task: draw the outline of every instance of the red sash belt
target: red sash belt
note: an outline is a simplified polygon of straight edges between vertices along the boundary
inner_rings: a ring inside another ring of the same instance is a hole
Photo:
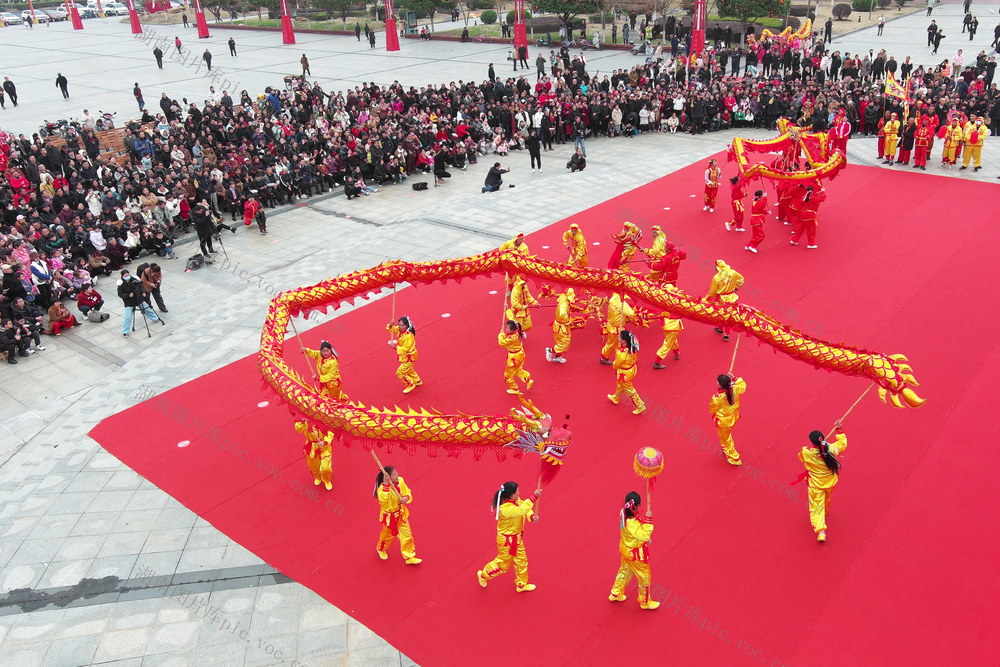
[[[516,556],[520,541],[521,534],[514,534],[510,535],[506,534],[500,534],[505,538],[504,545],[505,547],[509,547],[509,556]]]
[[[391,513],[383,512],[382,516],[381,523],[390,529],[392,535],[397,537],[399,531],[398,527],[402,512],[401,509]]]
[[[641,562],[647,562],[649,559],[649,548],[648,543],[644,543],[641,547],[632,549],[631,552],[631,560]]]

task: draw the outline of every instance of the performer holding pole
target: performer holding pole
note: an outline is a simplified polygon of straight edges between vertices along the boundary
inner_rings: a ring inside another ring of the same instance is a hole
[[[809,434],[810,445],[803,447],[798,456],[806,468],[803,477],[808,477],[808,497],[810,521],[820,543],[825,542],[827,537],[826,532],[827,528],[826,517],[832,491],[839,479],[840,463],[837,458],[846,448],[847,444],[846,436],[843,432],[842,423],[839,419],[835,424],[835,441],[831,443],[827,442],[823,433],[817,430]]]
[[[310,428],[306,419],[295,423],[295,430],[306,438],[304,449],[307,465],[314,477],[314,485],[318,486],[322,483],[328,491],[332,489],[332,442],[334,435],[331,431],[324,435],[315,428]]]
[[[571,343],[571,332],[570,325],[572,320],[571,311],[571,306],[575,301],[575,291],[571,287],[563,294],[559,295],[553,324],[554,345],[550,348],[545,348],[546,360],[555,363],[566,363],[566,358],[562,356],[569,348]]]
[[[715,423],[721,447],[726,456],[727,462],[735,466],[742,466],[742,461],[736,449],[732,436],[732,430],[740,418],[740,399],[746,388],[746,383],[742,378],[736,377],[731,371],[727,374],[717,376],[718,387],[710,401],[710,411]]]
[[[622,330],[620,334],[620,345],[617,351],[613,364],[616,371],[616,389],[614,393],[608,395],[608,399],[617,406],[620,398],[623,393],[630,397],[634,405],[633,414],[638,415],[645,411],[646,406],[634,388],[632,383],[637,371],[637,359],[639,347],[639,342],[629,330]]]
[[[660,601],[650,600],[649,590],[651,581],[649,558],[650,538],[654,527],[651,521],[652,513],[647,509],[644,520],[640,518],[641,497],[638,492],[632,491],[627,494],[620,516],[620,535],[619,552],[621,563],[608,599],[613,602],[625,601],[627,597],[624,591],[634,575],[637,579],[639,592],[638,599],[640,608],[652,610],[660,606]]]
[[[518,379],[526,383],[524,391],[529,391],[534,382],[529,372],[524,369],[525,355],[523,345],[524,333],[519,323],[513,320],[509,320],[505,323],[504,330],[498,334],[498,345],[507,350],[507,360],[504,375],[508,394],[522,394],[517,384]]]
[[[715,159],[711,159],[705,172],[705,193],[704,200],[705,204],[703,211],[714,212],[714,207],[716,203],[719,189],[719,180],[721,176],[721,171],[718,167]]]
[[[514,278],[513,286],[510,292],[510,305],[509,309],[505,309],[505,317],[518,323],[525,334],[532,329],[533,325],[529,309],[530,307],[539,305],[538,301],[531,295],[526,282],[522,276],[516,275]]]
[[[764,230],[764,225],[765,215],[770,213],[768,206],[767,196],[764,190],[760,189],[755,191],[752,205],[750,222],[751,226],[752,236],[748,244],[745,249],[756,254],[759,246],[763,241],[765,237]]]
[[[497,523],[497,557],[477,572],[477,580],[484,589],[488,581],[508,571],[513,563],[516,577],[515,588],[516,592],[526,592],[535,590],[536,586],[528,582],[528,566],[523,537],[526,522],[539,520],[534,511],[534,502],[540,498],[542,489],[538,487],[530,499],[521,500],[517,482],[509,481],[501,486],[498,492],[494,493],[491,507],[495,512]]]
[[[348,401],[349,398],[342,388],[342,380],[339,369],[339,360],[336,352],[328,341],[322,340],[319,350],[314,350],[301,346],[300,350],[306,357],[317,360],[317,368],[318,374],[314,373],[313,380],[318,380],[321,386],[321,394],[339,401]]]
[[[730,179],[731,187],[731,203],[733,214],[733,220],[725,222],[725,227],[728,232],[734,230],[738,232],[745,231],[744,224],[744,208],[742,200],[746,195],[746,189],[747,183],[740,176],[735,176]]]
[[[705,300],[714,300],[726,303],[736,303],[739,299],[737,291],[744,281],[743,276],[732,268],[723,260],[716,260],[717,272],[713,277],[709,292]],[[714,331],[723,336],[724,342],[729,340],[730,327],[715,327]]]
[[[580,268],[585,268],[588,264],[587,242],[578,224],[573,223],[563,236],[563,242],[569,253],[568,263]]]
[[[605,343],[601,351],[600,363],[606,365],[613,365],[613,357],[618,346],[620,334],[627,322],[634,321],[635,313],[631,305],[627,303],[628,295],[615,293],[608,300],[606,320],[601,332],[605,335]]]
[[[397,320],[396,324],[387,324],[387,329],[394,338],[388,343],[395,346],[399,364],[396,375],[404,386],[403,393],[407,394],[411,392],[417,387],[422,385],[422,380],[415,370],[414,363],[418,357],[417,349],[415,341],[415,329],[412,322],[408,316],[404,315]]]
[[[379,520],[381,529],[376,551],[380,559],[388,560],[387,550],[393,542],[395,537],[399,537],[401,554],[406,564],[415,565],[423,561],[415,556],[415,547],[409,522],[409,510],[407,506],[412,502],[412,494],[405,482],[398,474],[393,466],[383,467],[373,451],[373,456],[380,467],[373,495],[378,501],[380,507]]]

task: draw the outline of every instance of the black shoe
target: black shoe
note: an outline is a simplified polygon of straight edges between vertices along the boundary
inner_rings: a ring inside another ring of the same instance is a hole
[[[236,227],[231,227],[230,230],[234,235],[236,232]]]
[[[15,358],[11,357],[10,356],[7,363],[10,364],[17,364],[18,362]]]
[[[128,338],[129,336],[129,334],[128,333],[124,333],[123,336],[124,338]]]
[[[721,328],[717,327],[715,327],[714,330],[717,334],[724,334],[724,332]]]
[[[968,167],[966,166],[962,166],[958,169],[963,170],[964,170]]]
[[[730,336],[727,334],[723,335],[723,341],[728,341],[730,340]]]
[[[165,313],[170,312],[165,308],[161,308],[160,311],[161,313]]]
[[[653,366],[654,369],[665,369],[666,367],[665,365],[658,363],[654,363]]]

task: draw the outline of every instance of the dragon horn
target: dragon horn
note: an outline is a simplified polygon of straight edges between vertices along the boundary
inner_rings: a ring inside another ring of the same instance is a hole
[[[902,354],[892,354],[887,356],[891,359],[898,362],[909,362],[906,356]]]
[[[877,392],[878,390],[879,399],[884,403],[886,402],[887,396],[887,390],[881,387],[878,387]]]
[[[901,408],[905,406],[904,405],[901,399],[895,394],[889,394],[888,397],[893,406],[897,408]]]
[[[909,373],[902,373],[901,376],[905,384],[908,384],[914,386],[920,386],[920,383],[916,381],[913,375]]]

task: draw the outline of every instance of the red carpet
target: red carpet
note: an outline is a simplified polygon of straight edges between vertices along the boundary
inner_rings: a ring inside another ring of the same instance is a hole
[[[718,373],[726,370],[733,349],[707,327],[691,323],[681,337],[681,360],[653,372],[653,354],[662,340],[659,329],[640,330],[642,366],[635,383],[650,408],[641,418],[605,399],[614,384],[612,369],[598,365],[600,342],[596,326],[576,333],[565,366],[546,365],[541,349],[551,343],[551,309],[537,311],[527,346],[535,403],[555,416],[569,413],[576,439],[565,468],[544,496],[540,521],[525,538],[535,593],[514,594],[512,573],[480,590],[474,572],[496,554],[489,496],[508,478],[532,487],[538,462],[383,454],[384,463],[397,465],[414,493],[412,525],[422,566],[404,567],[395,544],[388,563],[376,558],[377,508],[371,495],[376,469],[365,450],[334,450],[335,490],[311,498],[297,489],[313,487],[288,410],[263,393],[253,357],[245,359],[104,421],[91,433],[104,447],[235,540],[373,629],[421,665],[616,664],[658,656],[657,663],[685,665],[782,664],[974,665],[994,662],[992,601],[1000,594],[996,536],[989,517],[996,502],[987,429],[1000,367],[998,302],[990,274],[1000,233],[985,207],[998,195],[996,186],[894,170],[851,166],[829,188],[831,198],[820,211],[819,251],[788,246],[788,228],[770,221],[760,255],[745,253],[746,234],[727,233],[728,188],[713,215],[701,212],[701,163],[575,216],[591,243],[591,263],[604,265],[623,214],[647,228],[659,223],[689,250],[678,285],[693,293],[706,293],[716,258],[725,258],[747,277],[742,300],[825,338],[910,357],[926,406],[896,411],[870,395],[850,415],[842,478],[833,498],[828,544],[818,546],[808,523],[804,485],[787,487],[802,469],[796,455],[811,428],[827,429],[867,386],[862,380],[821,372],[744,340],[735,368],[748,382],[742,419],[733,435],[747,465],[735,470],[719,459],[707,406]],[[499,278],[399,291],[396,310],[415,319],[424,387],[406,398],[394,377],[395,357],[384,341],[390,301],[375,302],[336,320],[348,333],[334,337],[332,324],[304,336],[314,346],[325,329],[341,356],[346,389],[353,398],[375,405],[421,405],[449,411],[506,411],[512,404],[501,379],[505,356],[495,344],[503,295]],[[654,494],[653,579],[661,610],[643,613],[635,604],[606,601],[617,566],[618,509],[627,490],[641,489],[630,464],[634,451],[647,443],[663,450],[668,462]],[[531,236],[530,248],[542,257],[563,258],[560,238],[567,221]],[[138,424],[153,438],[132,439]]]

